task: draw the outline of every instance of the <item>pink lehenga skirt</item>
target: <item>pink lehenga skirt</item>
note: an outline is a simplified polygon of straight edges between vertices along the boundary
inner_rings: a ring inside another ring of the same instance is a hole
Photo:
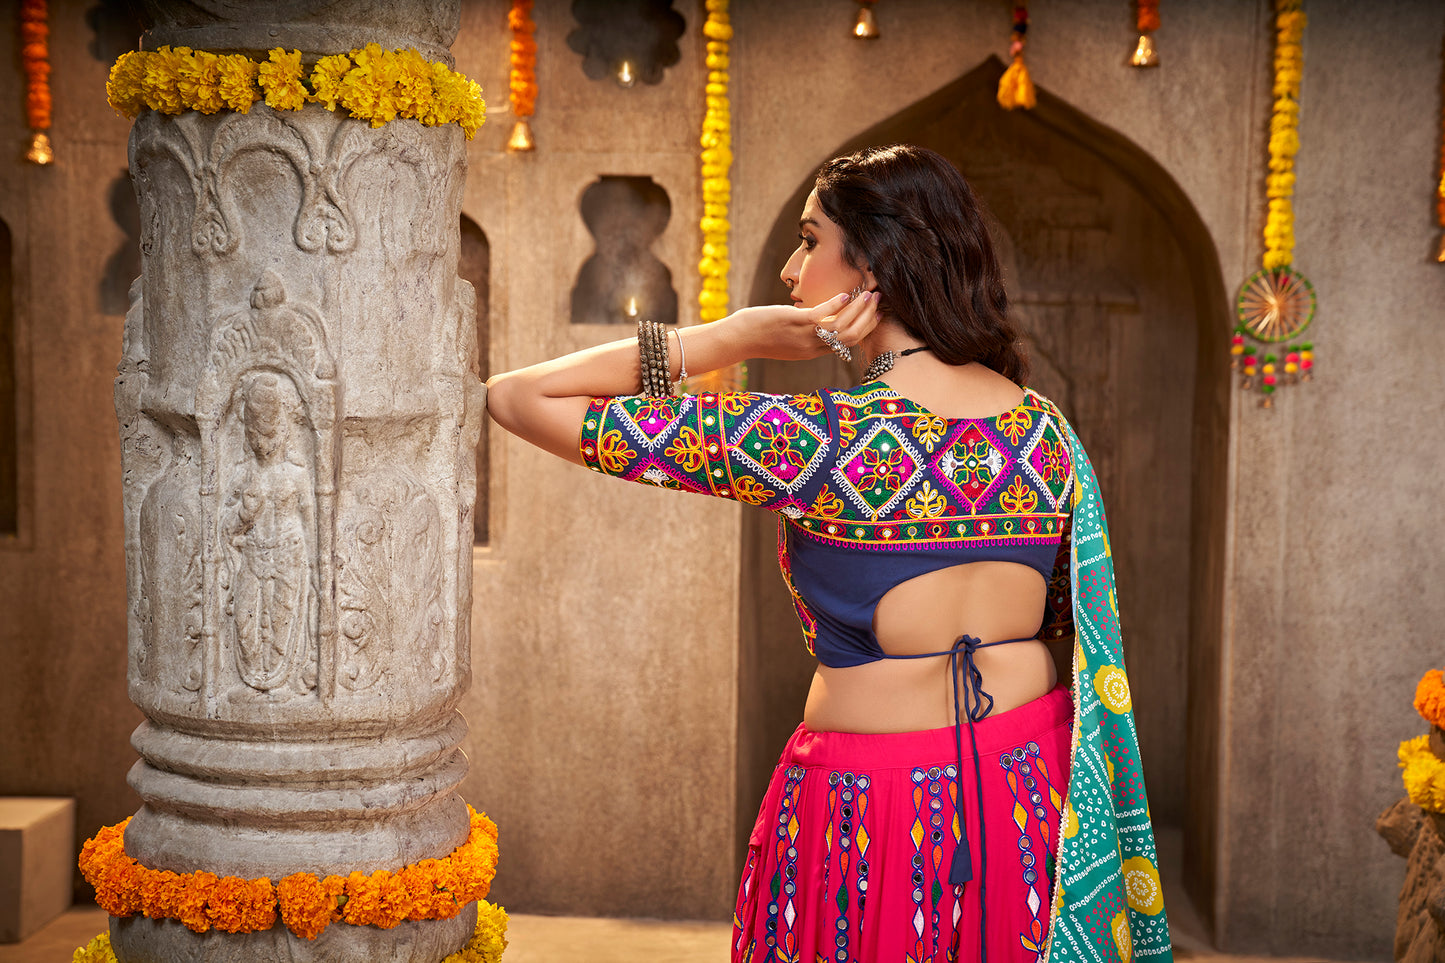
[[[787,744],[766,792],[750,841],[736,902],[732,951],[733,963],[852,963],[969,963],[986,958],[991,963],[1039,960],[1046,939],[1060,821],[1067,781],[1073,706],[1069,690],[1062,685],[1035,701],[975,722],[980,780],[967,725],[963,726],[963,773],[958,779],[954,727],[894,734],[814,733],[801,724]],[[950,867],[964,832],[973,874],[963,886],[950,884]],[[980,829],[979,786],[984,802]]]

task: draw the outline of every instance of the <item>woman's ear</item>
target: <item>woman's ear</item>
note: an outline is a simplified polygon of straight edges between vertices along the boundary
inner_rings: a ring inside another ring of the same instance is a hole
[[[862,285],[865,291],[875,291],[877,288],[876,278],[870,268],[863,269],[863,279]]]

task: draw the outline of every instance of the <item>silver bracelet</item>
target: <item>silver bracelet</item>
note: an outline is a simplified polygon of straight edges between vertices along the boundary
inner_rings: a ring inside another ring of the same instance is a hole
[[[673,384],[674,392],[679,395],[684,394],[685,390],[684,385],[688,377],[688,373],[686,368],[685,355],[680,328],[674,328],[679,350],[680,364],[679,374],[677,379]]]

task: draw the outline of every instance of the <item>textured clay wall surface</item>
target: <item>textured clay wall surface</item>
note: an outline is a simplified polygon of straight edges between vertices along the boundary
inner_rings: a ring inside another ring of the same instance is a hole
[[[473,688],[461,707],[470,725],[471,773],[461,791],[501,826],[502,863],[492,892],[500,902],[525,912],[722,919],[730,910],[734,877],[732,848],[738,508],[731,504],[629,484],[574,468],[494,429],[491,541],[474,551]],[[472,144],[465,212],[485,230],[492,249],[491,370],[507,370],[636,333],[634,324],[571,324],[571,289],[597,243],[579,214],[582,194],[601,175],[644,175],[663,187],[671,200],[671,218],[651,249],[670,269],[683,318],[696,320],[699,191],[696,149],[704,66],[692,7],[677,63],[659,84],[622,88],[610,79],[589,80],[565,39],[577,25],[561,8],[538,7],[538,152],[511,156],[502,150],[515,118],[497,109],[506,105],[506,3],[466,3],[455,52],[459,68],[477,78],[489,93],[490,119]]]
[[[125,169],[129,122],[113,113],[102,97],[111,55],[98,60],[84,2],[51,3],[52,89],[58,162],[44,169],[22,160],[24,123],[15,29],[0,30],[0,61],[16,65],[7,89],[17,95],[0,97],[0,127],[9,133],[9,146],[0,162],[0,212],[13,234],[19,407],[20,533],[15,539],[0,537],[0,702],[0,795],[76,796],[77,842],[133,813],[140,802],[124,781],[135,756],[127,741],[142,716],[126,697],[126,599],[119,444],[112,394],[129,282],[140,271],[133,198]]]

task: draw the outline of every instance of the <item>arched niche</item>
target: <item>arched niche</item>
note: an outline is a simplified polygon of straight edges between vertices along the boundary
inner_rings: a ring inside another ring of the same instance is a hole
[[[0,536],[14,536],[18,534],[19,499],[18,492],[18,439],[17,435],[18,405],[16,374],[15,313],[13,251],[12,235],[8,225],[0,219]]]
[[[1224,496],[1228,396],[1226,352],[1231,315],[1214,244],[1198,214],[1173,177],[1139,147],[1042,89],[1035,110],[1003,111],[994,99],[1003,64],[993,59],[830,152],[829,157],[870,145],[909,142],[935,149],[960,167],[988,206],[1016,317],[1030,344],[1034,386],[1057,402],[1079,432],[1098,471],[1112,530],[1126,651],[1153,818],[1159,826],[1183,829],[1185,880],[1197,904],[1208,913],[1214,887]],[[745,516],[741,602],[738,825],[745,836],[777,753],[795,724],[813,672],[786,593],[774,572],[775,522],[760,512]],[[764,246],[749,303],[777,303],[787,297],[777,273],[796,243],[797,221],[813,182],[810,171],[780,211]],[[804,364],[753,362],[749,374],[756,390],[789,392],[852,383],[856,375],[831,357]]]
[[[485,233],[477,223],[464,213],[460,217],[460,248],[458,264],[458,276],[473,286],[476,296],[476,348],[475,371],[484,382],[489,373],[490,245]],[[473,512],[474,544],[483,545],[489,543],[489,489],[490,485],[489,432],[490,418],[483,417],[476,452],[476,500]]]

